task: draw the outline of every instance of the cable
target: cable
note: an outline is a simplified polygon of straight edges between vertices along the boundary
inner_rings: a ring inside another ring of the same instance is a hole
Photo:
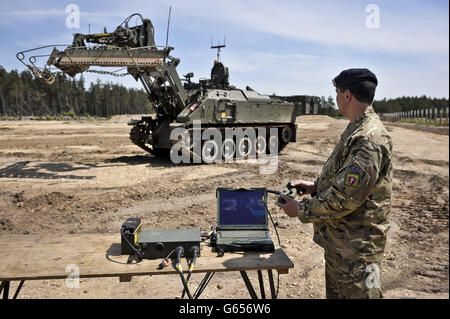
[[[172,250],[167,257],[163,259],[161,263],[159,264],[158,268],[159,270],[163,269],[168,266],[170,265],[171,261],[169,260],[169,256],[176,250]]]
[[[277,237],[279,245],[280,247],[281,245],[281,244],[279,236],[276,225],[275,224],[272,217],[270,212],[265,201],[263,201],[264,205],[274,227]]]
[[[198,255],[199,251],[199,249],[197,246],[193,246],[191,249],[192,253],[193,253],[193,257],[191,260],[189,269],[188,274],[186,280],[186,286],[188,286],[191,275],[195,265],[196,259]],[[186,292],[186,291],[184,288],[181,298],[183,299]]]
[[[263,202],[265,207],[268,213],[274,227],[278,240],[279,245],[281,248],[281,244],[278,232],[270,212],[264,200]],[[277,288],[275,296],[276,299],[278,297],[280,281],[279,274],[279,272],[277,272]],[[270,193],[273,193],[278,195],[282,192],[272,191],[266,190]]]
[[[121,232],[121,234],[122,236],[128,244],[132,250],[133,250],[140,259],[142,259],[144,255],[141,251],[137,249],[129,242],[124,233],[124,229],[122,227]]]
[[[189,298],[189,299],[193,299],[191,294],[188,288],[185,278],[183,274],[181,262],[181,257],[184,251],[184,248],[181,246],[179,246],[175,248],[175,252],[177,253],[177,261],[176,268],[178,271],[180,275],[182,283],[187,294]]]
[[[124,24],[126,23],[127,25],[128,23],[131,19],[132,17],[137,15],[138,16],[140,17],[142,22],[143,22],[144,19],[143,19],[142,15],[138,13],[133,13],[135,14],[132,14],[125,19],[119,26],[120,27]]]

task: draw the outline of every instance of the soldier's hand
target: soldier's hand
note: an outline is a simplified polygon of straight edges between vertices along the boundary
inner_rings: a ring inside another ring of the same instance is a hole
[[[317,191],[316,186],[313,181],[295,180],[290,182],[292,186],[296,187],[300,187],[299,186],[303,188],[303,191],[299,191],[297,192],[298,196],[306,195],[314,193]]]
[[[284,204],[282,204],[277,201],[276,205],[283,209],[286,214],[287,215],[292,218],[298,216],[298,202],[290,197],[285,195],[280,195],[280,197],[284,199],[287,202]]]

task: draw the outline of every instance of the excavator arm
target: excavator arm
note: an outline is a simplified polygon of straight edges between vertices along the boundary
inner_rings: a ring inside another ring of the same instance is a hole
[[[170,51],[174,48],[166,46],[155,46],[153,25],[149,19],[145,19],[139,14],[134,14],[129,17],[111,33],[106,32],[99,34],[75,34],[72,44],[61,51],[54,47],[43,69],[35,66],[36,58],[43,55],[30,56],[29,60],[31,65],[24,63],[25,53],[30,52],[36,49],[19,52],[16,57],[29,68],[35,76],[39,76],[45,79],[50,84],[54,82],[54,77],[49,68],[55,67],[64,73],[73,77],[79,73],[89,71],[89,67],[126,67],[128,73],[132,75],[136,80],[141,82],[148,95],[149,99],[154,105],[159,116],[167,117],[171,120],[175,119],[178,113],[185,108],[187,101],[187,94],[176,70],[179,60],[170,56]],[[142,24],[132,27],[128,25],[132,17],[140,17]],[[52,46],[46,46],[37,49],[47,48]]]

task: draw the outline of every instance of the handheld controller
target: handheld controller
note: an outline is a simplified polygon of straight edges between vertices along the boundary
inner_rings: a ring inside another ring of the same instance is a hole
[[[295,186],[295,187],[291,185],[291,182],[289,182],[285,187],[283,191],[279,193],[281,194],[279,195],[283,194],[289,197],[294,198],[299,192],[303,193],[306,192],[305,188],[304,188],[301,186]],[[286,204],[287,201],[280,197],[278,199],[278,203],[282,204]]]

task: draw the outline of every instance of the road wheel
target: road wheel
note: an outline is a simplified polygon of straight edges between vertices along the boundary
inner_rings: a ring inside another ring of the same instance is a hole
[[[291,127],[287,126],[283,128],[281,135],[283,143],[285,144],[289,143],[292,137],[292,131]]]
[[[212,163],[218,160],[220,152],[219,151],[219,147],[218,143],[214,140],[208,140],[203,142],[202,149],[202,161],[208,164]]]
[[[235,155],[236,151],[236,147],[234,142],[232,138],[228,138],[223,141],[222,151],[223,157],[226,160],[232,160]]]
[[[264,136],[258,136],[256,140],[255,149],[257,155],[261,155],[266,153],[267,144],[266,139]]]
[[[244,137],[239,141],[237,151],[237,157],[246,159],[251,153],[253,149],[253,144],[249,137]]]
[[[279,150],[279,141],[277,136],[273,135],[269,137],[269,146],[268,153],[272,153],[280,151]]]

